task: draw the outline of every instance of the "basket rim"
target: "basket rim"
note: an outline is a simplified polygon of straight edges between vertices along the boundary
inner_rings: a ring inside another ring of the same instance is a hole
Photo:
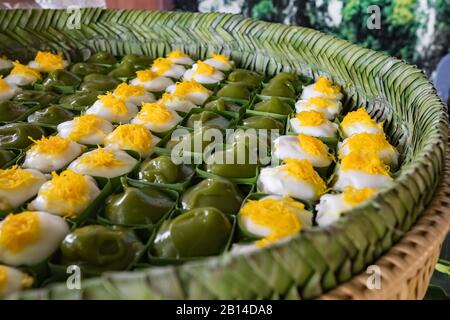
[[[310,33],[311,39],[318,39],[322,42],[333,41],[336,47],[345,47],[346,50],[335,52],[333,56],[348,61],[347,50],[356,49],[361,56],[366,56],[386,62],[382,70],[380,81],[385,81],[392,69],[397,69],[396,73],[409,74],[417,74],[417,86],[423,86],[423,90],[416,90],[430,100],[429,107],[434,113],[435,125],[433,129],[433,135],[428,139],[426,144],[411,162],[407,171],[401,173],[392,186],[380,192],[375,201],[383,199],[384,195],[393,192],[400,183],[407,184],[413,180],[413,176],[419,173],[420,169],[429,165],[431,158],[439,158],[439,154],[446,149],[446,143],[448,132],[447,121],[447,108],[436,95],[436,91],[431,83],[420,70],[413,66],[407,64],[403,61],[379,52],[364,48],[333,36],[308,28],[270,23],[247,18],[237,17],[231,14],[212,13],[154,12],[148,15],[160,15],[166,17],[166,21],[156,21],[161,25],[165,25],[170,18],[175,18],[169,23],[176,23],[176,19],[193,16],[199,18],[208,17],[234,20],[234,26],[243,25],[250,29],[254,26],[265,26],[269,28],[278,27],[282,35],[282,40],[289,39],[301,30]],[[122,9],[116,10],[94,9],[81,9],[90,10],[96,13],[90,16],[90,23],[115,21],[119,23],[121,16],[131,13],[148,12],[144,10],[130,10]],[[179,266],[183,269],[187,266],[201,265],[213,268],[217,266],[225,267],[241,256],[229,255],[226,259],[219,257],[213,257],[197,262],[193,262]],[[267,248],[255,251],[247,255],[257,256],[281,246],[287,246],[303,235],[299,235],[287,241],[276,244]],[[105,273],[104,277],[127,274],[127,272],[115,272],[113,273]],[[260,40],[272,40],[270,34],[260,35]],[[26,19],[16,20],[16,24],[26,26]],[[412,100],[421,100],[425,98],[412,93]],[[20,10],[31,14],[35,11],[43,12],[49,10]],[[142,21],[137,26],[152,22],[150,18]],[[171,271],[174,266],[160,267]],[[361,64],[361,60],[356,60],[355,65]],[[201,25],[204,21],[199,20],[197,24]],[[135,275],[141,271],[132,271]],[[350,68],[358,69],[353,64]],[[56,13],[62,10],[51,10]],[[354,218],[350,215],[349,219]],[[210,24],[214,25],[215,21]]]

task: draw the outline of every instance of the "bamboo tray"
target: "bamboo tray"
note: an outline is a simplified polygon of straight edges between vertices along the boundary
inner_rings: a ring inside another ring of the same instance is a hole
[[[39,50],[61,50],[67,59],[78,61],[87,59],[93,52],[105,50],[119,56],[129,53],[145,54],[154,57],[161,56],[174,49],[181,49],[198,60],[213,52],[227,53],[241,67],[272,75],[280,71],[289,71],[315,78],[324,74],[345,89],[344,107],[347,111],[362,105],[377,121],[384,121],[384,127],[402,155],[402,166],[392,186],[384,190],[368,203],[353,210],[332,226],[321,229],[315,228],[289,240],[248,254],[220,256],[177,266],[154,267],[130,272],[105,273],[100,277],[83,280],[82,290],[68,290],[65,284],[55,284],[43,289],[25,291],[11,297],[29,299],[288,299],[335,298],[421,298],[436,260],[438,247],[448,227],[448,213],[443,208],[448,202],[448,180],[444,180],[442,189],[431,207],[414,228],[410,231],[432,199],[442,175],[447,147],[448,127],[447,108],[436,95],[433,87],[421,71],[399,60],[310,29],[245,19],[236,15],[213,13],[208,14],[127,10],[82,9],[79,28],[72,28],[73,18],[66,10],[0,10],[0,52],[28,61]],[[365,290],[366,274],[358,275],[377,260],[382,270],[382,290]]]

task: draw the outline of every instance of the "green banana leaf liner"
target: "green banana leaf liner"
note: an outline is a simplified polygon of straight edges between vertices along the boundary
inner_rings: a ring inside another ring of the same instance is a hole
[[[130,227],[125,229],[133,230],[142,245],[135,253],[135,257],[125,269],[121,270],[111,270],[94,268],[89,266],[83,265],[77,265],[80,267],[82,279],[87,278],[93,277],[100,276],[104,273],[110,271],[122,271],[131,270],[135,264],[139,263],[141,259],[145,258],[145,253],[154,237],[154,231],[152,227],[148,228],[144,226],[140,227]],[[58,250],[51,258],[48,262],[48,266],[50,277],[46,279],[44,284],[47,285],[51,283],[64,281],[71,275],[66,272],[69,265],[60,263],[60,253]],[[140,235],[145,235],[145,237],[150,236],[144,240],[147,242],[142,242],[142,239]],[[107,223],[101,223],[102,225],[109,226],[114,226]]]
[[[23,155],[24,151],[19,149],[7,149],[5,150],[10,151],[14,153],[15,155],[16,156],[9,161],[4,164],[0,169],[5,169],[10,167],[16,164],[21,157],[23,157]]]
[[[255,174],[253,177],[247,178],[234,178],[224,177],[214,174],[210,173],[203,169],[201,165],[196,168],[196,174],[198,177],[205,178],[224,178],[229,180],[237,184],[255,184],[258,178],[259,174],[259,167],[256,168]]]
[[[154,153],[157,155],[170,155],[171,153],[171,149],[167,148],[166,145],[171,139],[171,136],[174,130],[175,131],[176,129],[183,128],[178,125],[168,133],[155,145],[154,149]],[[185,128],[189,131],[193,131],[188,129],[191,129],[189,128]]]
[[[181,177],[179,182],[170,184],[150,182],[145,180],[141,180],[137,178],[137,175],[132,176],[126,178],[130,185],[135,185],[150,186],[165,189],[176,190],[174,191],[180,192],[184,191],[190,184],[195,175],[195,171],[196,167],[195,165],[182,164],[183,168],[181,170]],[[156,157],[156,153],[150,157],[152,159]]]
[[[141,162],[141,158],[140,154],[132,150],[123,150],[138,161],[134,168],[129,172],[123,175],[111,178],[109,178],[94,176],[93,177],[96,181],[99,187],[103,187],[107,185],[109,183],[111,184],[112,190],[114,190],[122,185],[121,181],[122,177],[133,176],[137,174],[138,169]],[[86,151],[90,151],[94,149],[89,149]]]
[[[261,239],[261,237],[253,234],[246,230],[241,226],[240,219],[240,212],[239,212],[236,217],[237,223],[237,230],[236,239],[238,239],[239,243],[246,243],[255,241]],[[243,207],[248,200],[259,200],[263,198],[272,195],[264,193],[256,192],[255,193],[251,193],[246,197],[241,206],[241,208]],[[314,209],[311,205],[311,203],[309,203],[295,199],[297,201],[304,204],[305,205],[305,209],[311,211],[313,213]]]
[[[169,217],[171,213],[176,207],[180,196],[178,192],[172,189],[168,189],[158,184],[155,184],[150,187],[157,189],[168,196],[173,200],[173,207],[168,210],[167,213],[162,216],[159,221],[153,224],[122,224],[114,223],[104,216],[104,207],[105,201],[103,201],[102,210],[97,210],[97,221],[102,224],[114,225],[121,226],[129,228],[146,228],[152,231],[156,230],[161,224],[161,223]],[[108,196],[114,194],[122,192],[127,186],[138,188],[142,188],[149,187],[149,185],[143,183],[138,180],[133,180],[126,177],[121,177],[121,185],[111,192]],[[146,235],[150,238],[150,233]]]
[[[10,71],[14,68],[2,68],[4,69],[0,69],[0,75],[4,77],[8,75],[9,75]]]
[[[51,86],[52,91],[54,91],[57,93],[64,94],[75,93],[78,87],[79,86],[68,86],[55,85]],[[40,83],[35,83],[33,87],[34,90],[41,91],[46,91],[45,86]]]
[[[22,105],[26,105],[28,108],[29,109],[25,111],[19,116],[15,119],[14,119],[7,121],[0,121],[0,125],[5,124],[16,122],[19,122],[26,121],[27,117],[36,111],[40,110],[45,108],[45,106],[41,106],[39,103],[35,102],[28,102],[26,103],[21,103]]]
[[[342,138],[340,126],[340,123],[336,118],[333,122],[339,125],[338,129],[335,136],[333,137],[316,137],[323,142],[329,147],[335,149],[336,149],[339,142],[343,140]],[[286,134],[293,135],[297,135],[293,130],[290,124],[290,119],[294,117],[295,117],[295,113],[291,114],[287,120],[286,130]]]
[[[155,236],[151,242],[149,248],[148,246],[147,254],[149,262],[147,267],[155,266],[174,265],[178,265],[186,263],[186,262],[203,260],[209,257],[197,257],[181,258],[175,259],[177,258],[160,258],[153,255],[152,256],[152,252],[151,252]],[[224,215],[228,218],[232,225],[230,236],[227,243],[222,252],[222,254],[226,253],[229,249],[234,240],[235,235],[236,223],[236,217],[232,215],[226,214]],[[178,210],[174,210],[171,214],[166,221],[174,218],[181,214],[182,212]],[[146,264],[140,264],[138,268],[144,268]],[[156,236],[157,231],[154,235]],[[213,257],[218,257],[216,256],[210,256]]]

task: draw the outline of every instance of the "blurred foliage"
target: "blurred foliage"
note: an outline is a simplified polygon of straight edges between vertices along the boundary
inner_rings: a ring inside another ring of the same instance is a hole
[[[325,32],[330,32],[350,41],[375,50],[383,51],[417,65],[429,73],[433,71],[439,59],[450,50],[450,0],[251,0],[247,1],[237,0],[198,0],[196,1],[174,1],[182,4],[182,9],[189,7],[188,3],[202,3],[204,11],[218,11],[225,12],[236,11],[236,6],[241,6],[241,14],[268,21],[279,22],[312,27]],[[367,10],[372,5],[379,6],[381,15],[381,29],[367,29],[367,21],[373,13]]]

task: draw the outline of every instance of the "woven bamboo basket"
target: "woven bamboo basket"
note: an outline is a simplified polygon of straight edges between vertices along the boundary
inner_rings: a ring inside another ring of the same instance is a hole
[[[399,60],[310,29],[263,22],[227,14],[212,13],[208,14],[90,9],[83,9],[80,16],[80,23],[74,25],[73,13],[62,10],[22,10],[0,11],[0,50],[9,56],[30,60],[37,50],[61,50],[70,61],[85,60],[95,51],[106,50],[118,56],[128,53],[144,54],[154,57],[161,56],[174,49],[181,49],[195,58],[203,58],[212,52],[228,53],[238,66],[270,75],[282,71],[290,71],[312,77],[326,75],[345,89],[344,111],[363,106],[378,121],[383,121],[385,130],[402,155],[402,165],[391,185],[366,204],[356,208],[332,226],[322,229],[314,228],[284,242],[246,254],[220,256],[174,266],[153,267],[126,272],[106,272],[100,277],[83,280],[81,290],[69,290],[65,283],[54,284],[42,289],[24,291],[11,297],[26,299],[237,299],[386,298],[422,298],[437,257],[440,244],[449,226],[449,214],[445,207],[448,203],[449,184],[447,175],[430,209],[421,217],[424,210],[430,203],[442,175],[447,146],[448,126],[446,107],[435,94],[435,90],[421,71]],[[365,286],[367,274],[361,273],[376,260],[382,271],[382,290],[369,290]]]

